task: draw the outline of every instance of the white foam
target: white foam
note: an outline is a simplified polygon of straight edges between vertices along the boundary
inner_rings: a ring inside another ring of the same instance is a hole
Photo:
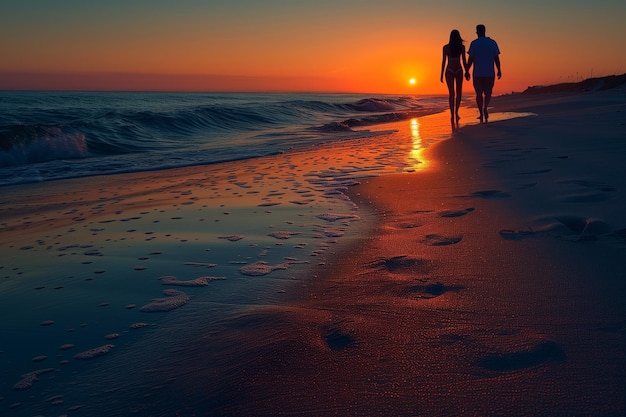
[[[150,303],[145,305],[141,307],[140,311],[145,312],[163,312],[170,311],[174,309],[178,308],[185,304],[189,301],[189,296],[185,293],[181,291],[170,289],[168,289],[163,292],[167,297],[163,298],[159,298],[153,299]]]
[[[205,276],[194,279],[188,280],[180,280],[173,276],[164,276],[159,278],[163,285],[169,285],[189,287],[194,287],[207,286],[210,281],[217,280],[222,280],[226,277],[221,277]]]
[[[26,373],[21,376],[21,380],[16,383],[13,387],[14,390],[25,390],[31,388],[33,384],[39,380],[38,377],[40,374],[52,372],[56,369],[52,368],[46,368]]]
[[[245,275],[254,276],[261,276],[266,275],[276,270],[284,270],[289,269],[289,265],[286,263],[271,265],[264,261],[258,261],[252,264],[245,265],[240,268],[240,272]]]
[[[74,355],[74,358],[83,360],[90,359],[103,355],[110,352],[115,346],[111,344],[100,346]]]

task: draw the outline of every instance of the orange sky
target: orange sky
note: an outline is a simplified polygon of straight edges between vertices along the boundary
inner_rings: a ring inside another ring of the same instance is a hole
[[[458,28],[468,44],[475,36],[475,25],[483,22],[487,27],[487,35],[497,40],[501,50],[503,77],[496,85],[496,94],[522,90],[531,85],[580,80],[587,77],[626,73],[626,59],[621,52],[626,32],[626,3],[621,0],[571,1],[560,0],[544,1],[529,0],[515,4],[499,1],[446,1],[388,0],[384,2],[367,0],[268,0],[261,2],[254,0],[184,0],[173,2],[143,0],[95,2],[24,0],[4,6],[0,18],[0,89],[158,90],[245,91],[308,91],[407,94],[446,94],[446,88],[439,81],[442,45],[447,43],[450,30]],[[413,76],[417,81],[414,87],[408,83]]]

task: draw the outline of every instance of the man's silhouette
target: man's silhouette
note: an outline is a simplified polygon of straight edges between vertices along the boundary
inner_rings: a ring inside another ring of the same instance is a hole
[[[471,42],[468,52],[469,57],[468,61],[468,65],[465,76],[469,81],[469,69],[474,65],[473,74],[473,84],[476,94],[476,101],[480,114],[479,118],[481,122],[488,120],[488,107],[491,97],[496,75],[494,68],[494,64],[497,69],[497,78],[501,79],[501,69],[499,56],[500,52],[496,41],[490,38],[485,36],[486,29],[484,25],[480,24],[476,26],[477,39]]]

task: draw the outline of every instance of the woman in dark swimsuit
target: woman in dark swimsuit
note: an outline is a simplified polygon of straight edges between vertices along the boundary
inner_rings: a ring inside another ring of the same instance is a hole
[[[451,30],[449,43],[443,46],[443,56],[441,70],[440,81],[443,82],[445,70],[445,77],[449,93],[449,102],[451,117],[453,124],[459,120],[458,110],[461,102],[462,94],[462,88],[464,73],[467,68],[466,50],[462,39],[458,30]]]

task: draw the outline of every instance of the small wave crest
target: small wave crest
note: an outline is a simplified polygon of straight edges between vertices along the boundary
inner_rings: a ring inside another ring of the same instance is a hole
[[[396,109],[396,105],[394,105],[390,100],[371,98],[366,98],[368,99],[363,99],[356,102],[348,105],[352,109],[358,111],[372,112],[387,111],[392,111]]]
[[[424,112],[411,111],[413,112],[391,112],[371,115],[359,118],[352,118],[339,122],[333,122],[325,124],[319,127],[311,128],[314,130],[324,132],[353,131],[353,127],[365,126],[369,126],[386,123],[400,121],[423,115]]]
[[[349,109],[360,112],[369,112],[373,113],[378,112],[386,112],[415,111],[424,109],[424,103],[423,98],[408,96],[389,96],[391,97],[380,98],[372,97],[362,99],[347,105]]]
[[[88,153],[86,140],[83,134],[66,133],[61,128],[55,127],[17,125],[0,132],[0,167],[15,166],[64,159],[73,159],[86,157]]]

